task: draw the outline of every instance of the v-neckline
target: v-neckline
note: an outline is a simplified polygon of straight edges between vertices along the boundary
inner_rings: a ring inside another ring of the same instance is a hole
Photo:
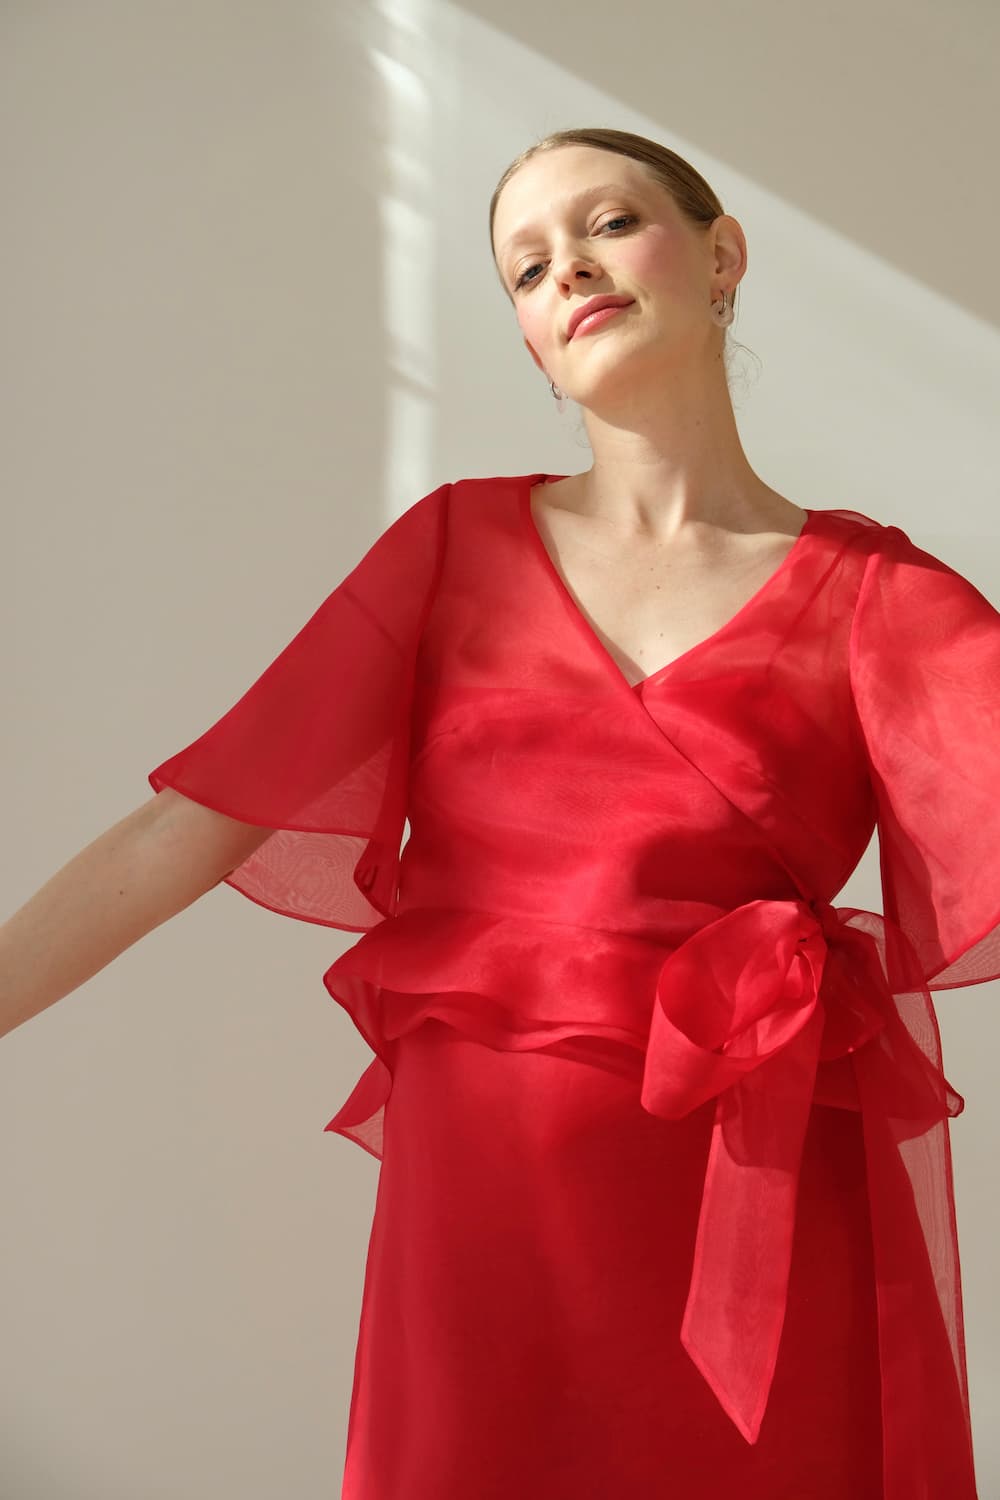
[[[519,510],[523,521],[541,562],[557,589],[568,611],[623,687],[634,695],[641,696],[643,689],[656,680],[664,678],[696,655],[709,648],[732,629],[773,588],[795,561],[820,512],[803,506],[806,519],[780,563],[742,606],[716,630],[637,682],[631,683],[618,663],[588,620],[555,565],[536,523],[531,506],[532,491],[535,485],[570,477],[562,475],[536,474],[525,476],[521,482]]]

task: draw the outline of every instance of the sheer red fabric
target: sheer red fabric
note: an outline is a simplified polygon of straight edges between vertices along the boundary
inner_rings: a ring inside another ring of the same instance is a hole
[[[416,651],[442,552],[447,486],[443,484],[397,518],[240,699],[207,731],[149,773],[148,780],[157,793],[166,785],[233,818],[276,831],[224,879],[225,883],[280,914],[353,931],[369,929],[395,907],[400,845],[404,830],[410,716]]]
[[[813,1500],[976,1500],[948,1124],[964,1103],[944,1074],[931,990],[1000,978],[1000,858],[994,799],[1000,779],[1000,614],[970,582],[892,527],[852,510],[812,510],[780,566],[725,627],[632,687],[584,615],[541,540],[531,507],[540,474],[442,484],[394,522],[258,680],[216,724],[148,776],[229,815],[277,830],[227,882],[275,911],[363,933],[323,976],[376,1055],[328,1126],[382,1159],[352,1397],[344,1500],[469,1493],[469,1463],[487,1464],[477,1496],[639,1493],[710,1500],[731,1482],[746,1500],[807,1492]],[[878,827],[884,914],[832,904]],[[635,1398],[625,1409],[609,1389],[610,1370]],[[553,1409],[555,1374],[569,1394]]]

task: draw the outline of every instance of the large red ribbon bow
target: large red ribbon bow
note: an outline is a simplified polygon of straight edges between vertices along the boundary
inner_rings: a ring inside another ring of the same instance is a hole
[[[796,899],[750,901],[697,930],[667,957],[659,972],[643,1076],[641,1104],[653,1114],[676,1120],[714,1096],[717,1100],[690,1284],[681,1333],[682,1343],[736,1426],[748,1441],[756,1444],[771,1388],[785,1315],[800,1163],[811,1105],[816,1101],[863,1110],[877,1267],[891,1280],[891,1260],[905,1232],[907,1254],[924,1249],[896,1144],[962,1108],[961,1100],[900,1019],[871,927],[877,923],[884,939],[887,919],[877,913]],[[880,1347],[884,1381],[891,1379],[894,1400],[907,1386],[906,1354],[894,1340],[888,1289],[880,1285]],[[886,1446],[906,1442],[905,1433],[887,1434]],[[907,942],[893,924],[892,940]]]

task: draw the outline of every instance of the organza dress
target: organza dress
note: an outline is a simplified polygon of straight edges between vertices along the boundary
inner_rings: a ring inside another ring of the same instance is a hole
[[[442,483],[393,522],[242,697],[200,737],[149,773],[149,782],[274,832],[226,881],[273,911],[360,934],[323,977],[372,1049],[373,1059],[327,1126],[381,1160],[362,1301],[341,1500],[976,1500],[949,1130],[965,1101],[944,1075],[931,992],[1000,977],[1000,613],[968,580],[891,526],[850,509],[814,509],[772,576],[720,630],[632,687],[575,602],[534,523],[532,487],[563,477],[537,474]],[[884,913],[833,904],[878,827]]]

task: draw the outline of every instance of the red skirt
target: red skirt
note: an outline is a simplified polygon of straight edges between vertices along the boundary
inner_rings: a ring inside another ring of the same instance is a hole
[[[751,1446],[737,1431],[679,1341],[716,1100],[673,1122],[642,1109],[636,1078],[540,1051],[497,1051],[431,1018],[397,1041],[363,1295],[341,1500],[729,1500],[846,1500],[882,1500],[880,1386],[874,1271],[860,1113],[814,1104],[802,1162],[788,1304],[775,1378],[758,1443]]]

